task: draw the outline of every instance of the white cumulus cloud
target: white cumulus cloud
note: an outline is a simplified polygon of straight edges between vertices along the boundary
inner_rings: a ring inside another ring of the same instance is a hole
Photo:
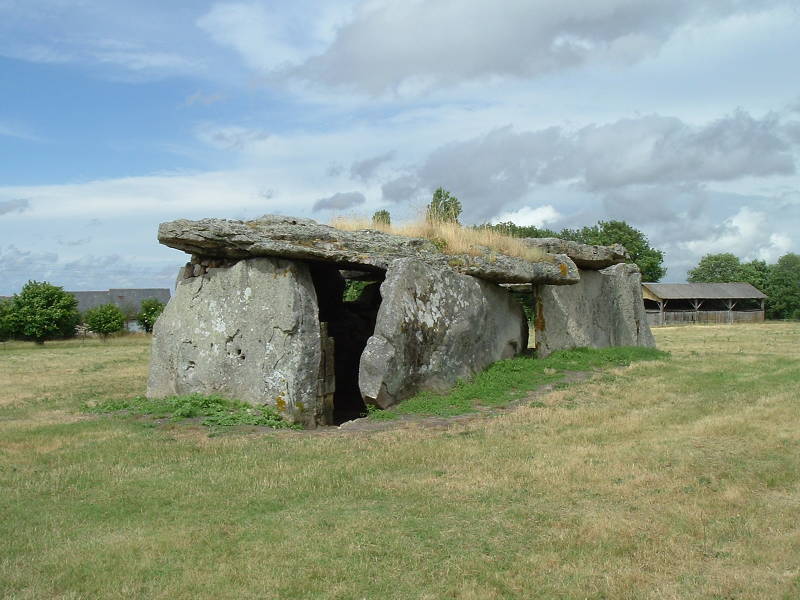
[[[745,206],[713,230],[709,236],[704,239],[687,241],[682,245],[694,254],[700,256],[712,253],[730,252],[746,260],[759,259],[773,262],[782,255],[788,252],[792,245],[791,237],[783,233],[772,233],[767,214]]]
[[[791,5],[780,1],[741,2],[710,0],[674,0],[670,2],[653,2],[649,0],[595,0],[591,1],[507,0],[499,3],[494,0],[406,0],[363,2],[353,19],[340,29],[330,46],[295,70],[293,75],[323,84],[348,86],[374,94],[409,89],[413,91],[467,81],[497,77],[530,78],[595,62],[629,64],[653,55],[677,32],[696,25],[736,15],[764,11],[776,5]]]
[[[563,216],[550,204],[536,207],[525,206],[515,211],[505,212],[497,216],[492,220],[494,223],[511,222],[523,226],[533,226],[541,228],[560,219]]]

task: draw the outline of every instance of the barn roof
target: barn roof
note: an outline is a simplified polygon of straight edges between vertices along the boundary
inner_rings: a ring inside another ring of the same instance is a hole
[[[677,299],[762,299],[768,297],[749,283],[690,283],[680,284],[658,283],[643,283],[642,286],[655,296],[662,300]]]
[[[166,303],[170,298],[170,290],[166,288],[132,289],[123,289],[114,288],[104,291],[69,291],[78,301],[78,312],[84,312],[89,309],[108,303],[114,304],[123,310],[140,311],[143,300],[153,298]]]

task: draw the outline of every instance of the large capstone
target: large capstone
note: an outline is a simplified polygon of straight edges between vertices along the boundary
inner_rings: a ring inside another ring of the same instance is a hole
[[[360,361],[359,386],[365,401],[385,408],[411,396],[421,390],[445,391],[457,381],[478,372],[497,360],[511,357],[526,349],[528,336],[527,323],[522,307],[500,286],[415,259],[399,259],[392,264],[380,289],[383,300],[378,313],[374,334],[368,341]]]
[[[579,284],[572,286],[537,286],[535,290],[536,300],[536,312],[535,325],[537,356],[544,357],[557,350],[580,347],[638,346],[655,347],[655,342],[647,322],[641,291],[641,278],[638,266],[631,264],[618,264],[598,271],[582,270]]]
[[[176,292],[155,325],[148,390],[149,398],[193,393],[222,395],[251,403],[272,405],[291,420],[309,425],[319,421],[321,408],[316,401],[320,360],[320,327],[315,289],[307,265],[299,262],[268,258],[255,258],[240,261],[227,268],[207,268],[201,276],[178,279]]]
[[[568,285],[576,283],[579,278],[578,269],[569,257],[559,254],[543,254],[541,260],[531,261],[486,248],[475,254],[443,254],[431,240],[391,234],[375,230],[344,231],[311,220],[271,215],[267,215],[251,221],[208,219],[193,221],[183,219],[164,223],[159,226],[158,239],[163,244],[206,259],[236,259],[266,256],[335,264],[338,268],[383,273],[397,258],[423,258],[427,263],[497,283],[544,283],[556,285]]]

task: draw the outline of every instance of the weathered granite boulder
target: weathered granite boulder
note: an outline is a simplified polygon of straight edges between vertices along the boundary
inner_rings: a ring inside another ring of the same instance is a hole
[[[542,262],[533,262],[491,251],[479,256],[463,254],[451,255],[441,253],[430,240],[405,237],[374,230],[344,231],[310,220],[270,215],[251,221],[240,221],[220,219],[205,219],[198,221],[178,220],[160,224],[158,238],[161,243],[205,258],[234,259],[267,256],[333,263],[341,269],[385,271],[393,261],[399,258],[421,258],[431,265],[449,267],[458,272],[498,283],[544,283],[556,285],[575,284],[579,280],[578,268],[567,256],[556,254],[545,256]]]
[[[539,249],[548,253],[567,255],[576,265],[579,269],[598,270],[617,264],[629,261],[630,257],[623,245],[615,244],[610,246],[590,245],[557,238],[522,238],[523,242],[530,247]]]
[[[317,298],[308,267],[300,262],[268,258],[256,258],[237,262],[229,267],[208,269],[200,276],[178,280],[176,292],[155,324],[148,392],[149,398],[189,393],[218,394],[257,404],[271,404],[293,421],[311,425],[321,417],[314,412],[322,409],[316,401],[318,372],[320,364],[320,327]]]
[[[580,282],[573,286],[535,286],[536,318],[535,325],[537,356],[544,357],[556,350],[579,347],[639,346],[654,347],[655,343],[646,319],[641,290],[641,278],[638,266],[631,264],[618,264],[598,271],[582,270]]]
[[[360,360],[359,386],[365,401],[385,408],[411,396],[422,389],[445,391],[458,380],[470,376],[498,360],[516,355],[527,348],[527,323],[521,306],[500,286],[438,267],[416,259],[399,259],[392,264],[380,289],[383,300],[378,313],[374,334],[368,341]]]

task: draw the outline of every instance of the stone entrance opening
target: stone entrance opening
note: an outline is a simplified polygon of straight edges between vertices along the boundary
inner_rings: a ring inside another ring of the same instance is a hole
[[[329,396],[322,401],[326,405],[325,418],[327,423],[337,425],[362,416],[367,412],[358,384],[360,359],[369,338],[373,335],[378,311],[381,303],[379,273],[365,274],[340,271],[327,265],[315,265],[311,270],[319,306],[319,317],[323,328],[333,343],[329,344],[323,338],[323,364],[321,369],[323,376],[333,368],[333,381],[323,382],[322,396],[332,394],[332,402]]]

